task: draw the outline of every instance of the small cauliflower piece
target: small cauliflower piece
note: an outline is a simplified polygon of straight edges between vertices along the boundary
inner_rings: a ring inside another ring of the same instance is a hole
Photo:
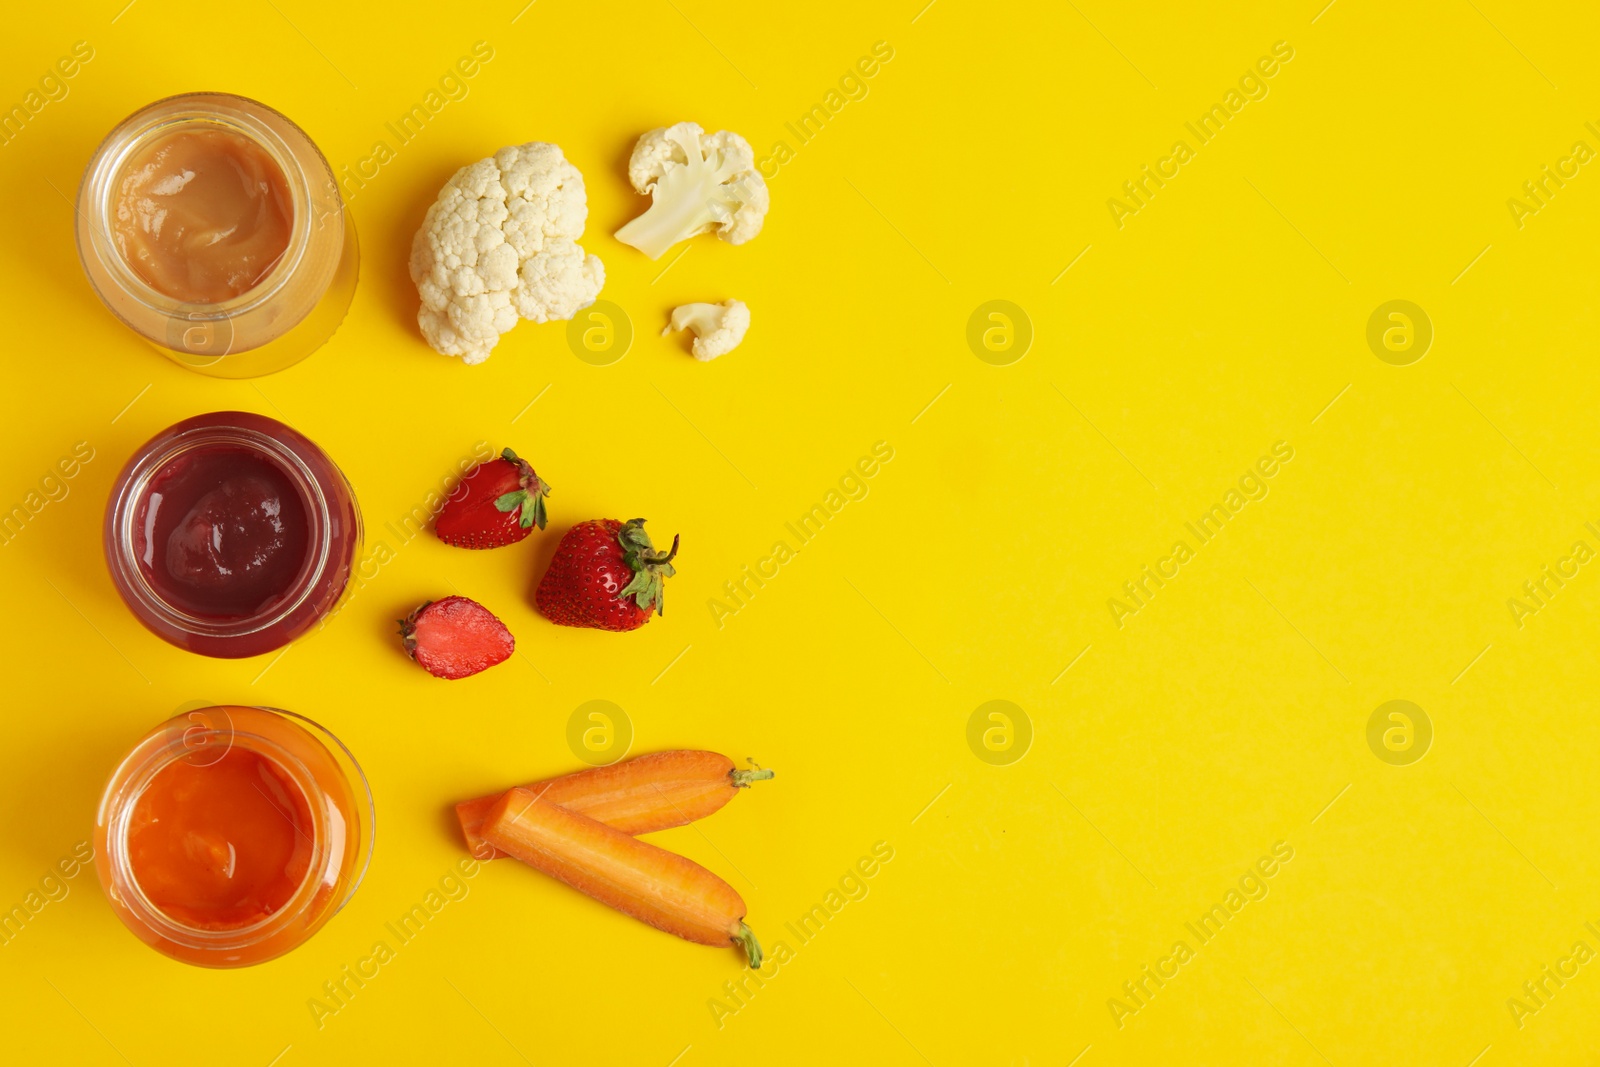
[[[475,365],[486,359],[500,338],[522,318],[538,322],[566,320],[595,301],[604,283],[604,264],[575,243],[584,230],[588,210],[583,177],[555,144],[536,142],[503,148],[493,156],[462,168],[442,188],[414,238],[408,268],[422,300],[417,317],[424,338],[437,351]]]
[[[662,336],[688,328],[694,332],[695,338],[692,344],[692,355],[700,361],[709,361],[734,349],[742,342],[750,324],[750,312],[747,305],[737,299],[730,299],[721,304],[705,303],[692,303],[675,308],[672,312],[669,326],[663,329]]]
[[[651,208],[616,231],[616,238],[657,260],[676,243],[716,228],[721,239],[737,246],[759,234],[770,203],[766,183],[756,168],[751,145],[739,135],[725,130],[708,136],[697,123],[684,122],[647,132],[638,140],[629,162],[629,180],[637,192],[653,196]]]

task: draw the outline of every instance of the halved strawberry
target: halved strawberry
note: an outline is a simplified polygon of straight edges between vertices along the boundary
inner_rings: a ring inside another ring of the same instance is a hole
[[[478,673],[506,660],[514,650],[514,638],[502,622],[480,604],[462,596],[450,596],[437,601],[425,602],[399,624],[406,654],[437,678],[458,679]]]
[[[501,457],[478,465],[465,475],[435,519],[435,532],[442,541],[456,547],[483,549],[499,547],[517,542],[528,536],[535,525],[542,530],[548,522],[544,500],[551,488],[539,478],[529,463],[506,447]]]

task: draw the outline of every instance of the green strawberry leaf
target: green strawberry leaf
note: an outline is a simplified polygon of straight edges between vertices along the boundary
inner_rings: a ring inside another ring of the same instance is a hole
[[[634,519],[624,524],[618,535],[618,540],[623,550],[624,563],[634,571],[633,579],[618,593],[619,600],[632,596],[643,611],[664,614],[664,578],[676,574],[671,562],[678,550],[679,538],[675,536],[672,548],[666,553],[657,552],[648,534],[643,528],[644,519]]]
[[[520,511],[518,518],[519,525],[524,529],[537,525],[542,531],[547,525],[547,512],[543,497],[550,494],[550,487],[539,478],[525,462],[517,461],[523,469],[521,477],[523,487],[504,494],[495,500],[495,506],[500,512],[508,513]],[[514,454],[507,449],[505,458],[515,460]]]
[[[522,507],[528,495],[526,490],[518,489],[502,495],[495,500],[495,508],[501,512],[508,513],[514,512]]]
[[[625,599],[632,596],[640,608],[648,613],[654,608],[659,615],[661,609],[663,588],[660,576],[651,572],[648,567],[636,570],[631,581],[618,593],[618,599]]]
[[[538,492],[529,494],[531,506],[525,508],[521,521],[524,527],[535,525],[542,531],[547,525],[547,512],[544,497],[550,494],[550,488],[541,481],[538,484]]]

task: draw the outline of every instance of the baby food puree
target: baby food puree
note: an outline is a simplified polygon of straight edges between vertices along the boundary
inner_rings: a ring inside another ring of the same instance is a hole
[[[122,257],[142,280],[167,297],[195,304],[221,303],[249,291],[270,273],[288,247],[293,215],[288,185],[282,170],[259,143],[224,128],[184,128],[149,140],[126,159],[116,181],[112,218],[115,240]]]

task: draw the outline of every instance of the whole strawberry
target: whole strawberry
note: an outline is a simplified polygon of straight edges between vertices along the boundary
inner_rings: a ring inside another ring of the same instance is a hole
[[[434,676],[449,679],[465,678],[505,661],[514,651],[514,639],[502,622],[484,607],[468,598],[452,596],[423,604],[399,624],[406,654]]]
[[[535,525],[542,530],[548,522],[544,500],[551,488],[539,478],[529,463],[506,447],[500,458],[477,465],[465,475],[435,519],[435,532],[442,541],[452,546],[475,549],[495,548],[514,543],[528,536]]]
[[[535,594],[538,610],[556,624],[619,631],[635,630],[646,623],[653,612],[663,612],[663,579],[676,573],[670,562],[679,548],[678,536],[667,553],[657,552],[644,528],[644,519],[632,519],[625,523],[611,519],[580,522],[564,535]]]

